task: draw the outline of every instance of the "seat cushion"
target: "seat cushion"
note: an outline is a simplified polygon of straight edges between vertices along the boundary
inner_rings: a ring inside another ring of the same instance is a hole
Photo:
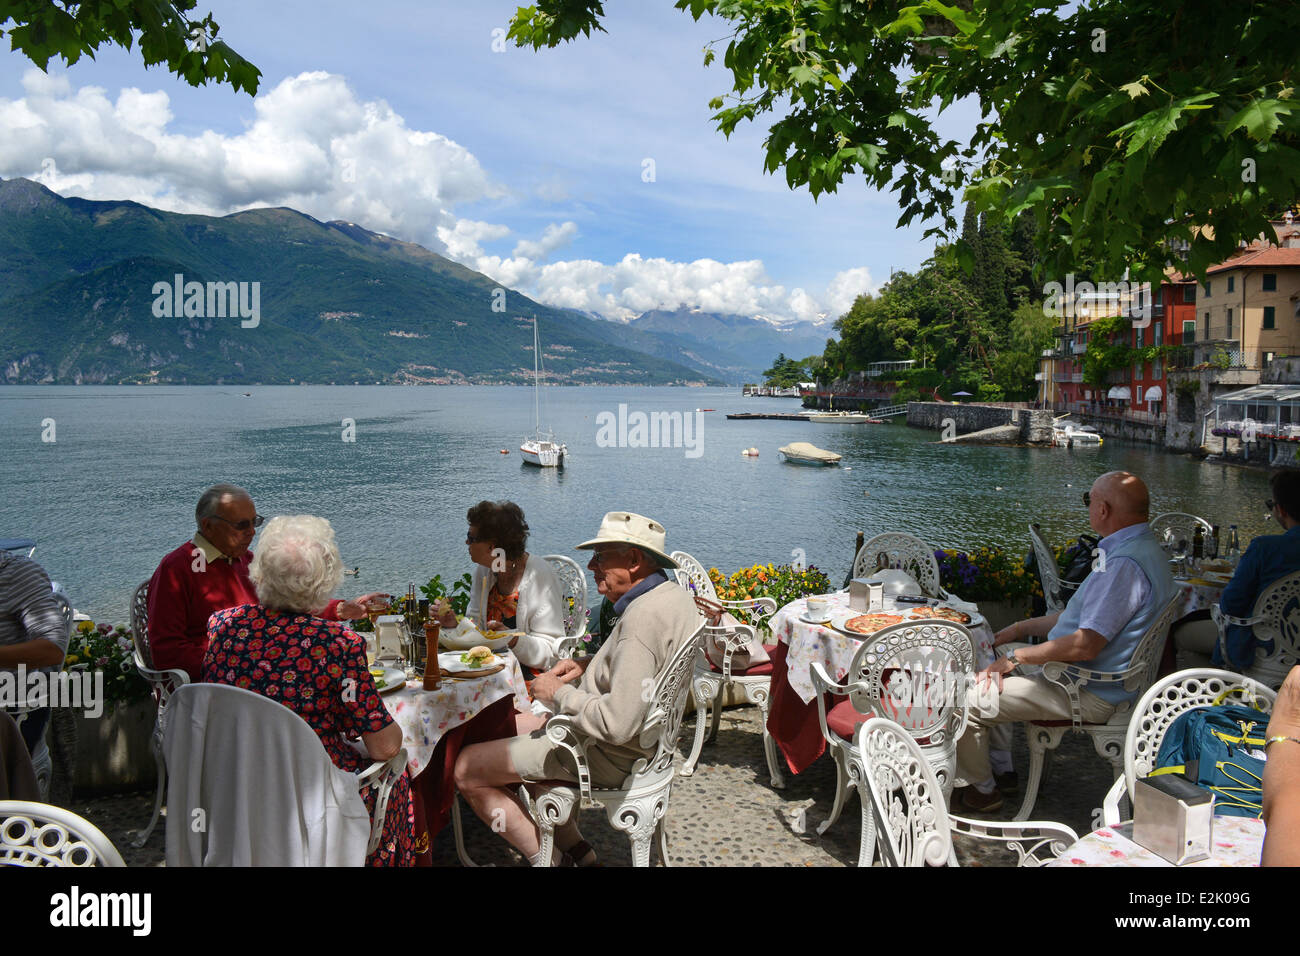
[[[827,725],[831,732],[842,738],[849,740],[853,739],[859,726],[867,720],[870,715],[857,712],[850,700],[844,699],[832,707],[827,714]]]
[[[773,668],[772,660],[767,661],[744,670],[732,669],[732,675],[748,677],[755,676],[771,676]],[[763,646],[770,658],[779,645],[770,645],[764,644]],[[710,671],[720,673],[721,669],[710,661]]]

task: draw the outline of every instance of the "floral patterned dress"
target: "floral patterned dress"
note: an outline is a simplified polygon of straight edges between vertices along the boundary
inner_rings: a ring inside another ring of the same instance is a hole
[[[244,605],[216,612],[209,621],[209,642],[204,664],[204,680],[253,691],[287,706],[305,720],[318,735],[335,766],[354,773],[364,770],[371,761],[344,741],[382,730],[393,722],[377,692],[366,662],[364,641],[341,622],[327,621],[304,614],[279,614],[257,605]],[[391,789],[381,842],[367,860],[367,866],[413,866],[416,854],[415,813],[408,774],[404,772]],[[376,793],[368,787],[363,796],[368,810],[373,817]]]

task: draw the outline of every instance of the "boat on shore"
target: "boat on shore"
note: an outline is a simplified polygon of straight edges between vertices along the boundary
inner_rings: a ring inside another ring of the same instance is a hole
[[[784,461],[791,464],[811,466],[829,466],[838,465],[842,459],[841,455],[819,448],[807,442],[794,442],[780,448],[778,450]]]

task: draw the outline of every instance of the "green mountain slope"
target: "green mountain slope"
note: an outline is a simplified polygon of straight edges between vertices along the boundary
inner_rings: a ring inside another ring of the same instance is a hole
[[[21,180],[0,181],[0,382],[121,383],[148,381],[165,383],[522,382],[532,381],[532,315],[538,316],[548,380],[572,383],[675,384],[721,380],[708,363],[695,363],[685,350],[572,313],[543,306],[433,252],[344,222],[323,223],[290,209],[258,209],[219,218],[162,212],[131,202],[95,202],[58,196],[36,183]],[[179,273],[185,283],[258,283],[259,309],[256,323],[213,313],[205,295],[196,300],[198,314],[172,315],[172,296],[154,294],[156,284],[172,284]]]

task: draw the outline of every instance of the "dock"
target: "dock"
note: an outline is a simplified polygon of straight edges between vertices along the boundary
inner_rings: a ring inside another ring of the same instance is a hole
[[[756,413],[738,413],[725,415],[727,419],[742,420],[757,420],[761,419],[768,420],[793,421],[809,421],[809,418],[803,414],[784,414],[774,413],[770,414]]]

